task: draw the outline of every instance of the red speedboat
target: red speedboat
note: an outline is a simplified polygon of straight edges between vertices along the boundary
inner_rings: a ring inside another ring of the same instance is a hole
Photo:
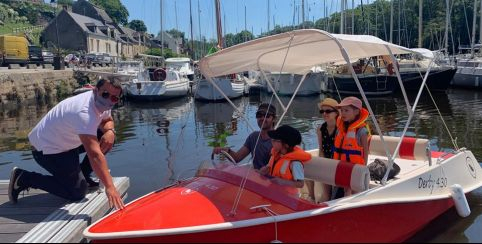
[[[260,175],[248,165],[232,165],[228,163],[204,164],[194,177],[149,194],[130,203],[123,210],[114,212],[88,227],[83,234],[94,242],[302,242],[400,242],[407,239],[439,215],[455,205],[461,217],[471,213],[464,195],[482,186],[482,170],[471,151],[454,145],[454,150],[449,153],[430,151],[429,140],[404,137],[422,90],[413,104],[407,101],[409,116],[406,126],[400,137],[383,136],[353,68],[349,65],[350,70],[371,115],[379,136],[372,136],[369,143],[369,163],[379,159],[387,160],[390,168],[395,162],[400,168],[400,172],[394,179],[387,179],[388,171],[381,182],[370,180],[370,173],[367,167],[330,159],[317,157],[317,150],[310,151],[314,156],[305,166],[305,177],[326,184],[349,188],[358,193],[338,199],[316,204],[300,198],[297,189],[276,185],[269,179]],[[348,63],[355,58],[406,53],[411,50],[368,36],[335,35],[319,30],[301,30],[258,39],[222,50],[199,61],[203,75],[210,81],[214,77],[251,70],[287,72],[305,75],[314,65],[344,60]]]

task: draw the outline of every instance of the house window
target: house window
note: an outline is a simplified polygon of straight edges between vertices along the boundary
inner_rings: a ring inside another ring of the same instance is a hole
[[[97,52],[99,52],[100,45],[100,41],[99,40],[95,40],[97,41]]]
[[[94,50],[94,40],[92,39],[90,39],[90,51],[93,52]]]

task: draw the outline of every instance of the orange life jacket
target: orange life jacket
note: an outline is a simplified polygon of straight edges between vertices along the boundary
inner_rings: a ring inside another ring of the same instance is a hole
[[[286,154],[281,157],[278,152],[273,149],[271,151],[271,157],[269,161],[268,166],[270,170],[270,176],[282,178],[288,180],[294,180],[291,170],[291,161],[300,161],[303,165],[311,159],[311,155],[299,147],[295,146],[293,151]]]
[[[338,130],[334,142],[334,153],[333,158],[336,159],[357,164],[365,165],[364,152],[362,145],[358,144],[357,136],[357,131],[361,128],[366,126],[365,121],[368,119],[369,113],[366,109],[362,108],[360,112],[360,118],[354,122],[350,124],[350,125],[347,131],[345,132],[344,123],[340,116],[337,121],[337,128]]]

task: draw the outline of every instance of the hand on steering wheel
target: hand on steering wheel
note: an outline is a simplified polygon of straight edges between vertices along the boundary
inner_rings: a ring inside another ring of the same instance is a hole
[[[238,164],[237,163],[229,153],[223,150],[222,151],[221,149],[220,154],[222,154],[234,165]],[[214,159],[214,153],[212,153],[211,158],[213,161]]]

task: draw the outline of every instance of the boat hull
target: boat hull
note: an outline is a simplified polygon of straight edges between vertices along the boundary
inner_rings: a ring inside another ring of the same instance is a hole
[[[448,88],[457,70],[457,69],[453,68],[448,69],[436,71],[431,71],[427,79],[426,83],[431,91],[445,92]],[[420,74],[419,72],[411,72],[409,73],[402,73],[401,76],[404,86],[406,90],[419,90],[421,86],[423,81],[423,76],[425,75],[425,71]]]
[[[380,96],[392,94],[396,90],[398,85],[397,78],[393,76],[379,75],[369,75],[358,77],[365,94],[371,96]],[[332,93],[338,93],[348,95],[359,95],[360,92],[352,76],[345,75],[341,76],[337,75],[332,76],[325,81],[325,86],[324,91]]]
[[[454,86],[458,87],[473,88],[482,88],[482,69],[477,69],[479,70],[472,69],[465,67],[461,67],[455,74],[451,84]]]
[[[193,90],[195,99],[201,101],[224,101],[225,97],[207,80],[199,80],[195,86]],[[233,82],[229,79],[220,79],[214,78],[213,80],[216,84],[223,92],[226,96],[230,99],[238,98],[243,96],[245,92],[246,86],[244,82]]]
[[[278,230],[278,240],[284,242],[361,242],[402,242],[424,227],[435,218],[453,206],[453,200],[448,198],[442,200],[422,202],[375,205],[335,212],[327,214],[277,223]],[[121,242],[125,243],[138,242],[170,242],[174,243],[193,242],[237,242],[270,242],[276,239],[274,223],[240,228],[196,233],[162,236],[109,240],[105,242]],[[307,228],[307,226],[316,226],[316,228]],[[103,243],[100,239],[94,242]]]
[[[149,81],[131,82],[125,86],[127,97],[134,99],[143,100],[163,100],[186,96],[189,90],[189,84],[187,80],[185,81],[163,81],[165,82],[157,81]]]
[[[303,75],[287,74],[283,73],[281,74],[272,74],[271,76],[272,84],[278,95],[285,96],[292,96],[294,93]],[[315,73],[309,73],[306,77],[296,94],[298,96],[307,96],[320,94],[321,92],[322,81],[325,77],[325,72],[317,72]],[[267,89],[268,93],[272,93],[272,89],[268,86],[267,85]]]

